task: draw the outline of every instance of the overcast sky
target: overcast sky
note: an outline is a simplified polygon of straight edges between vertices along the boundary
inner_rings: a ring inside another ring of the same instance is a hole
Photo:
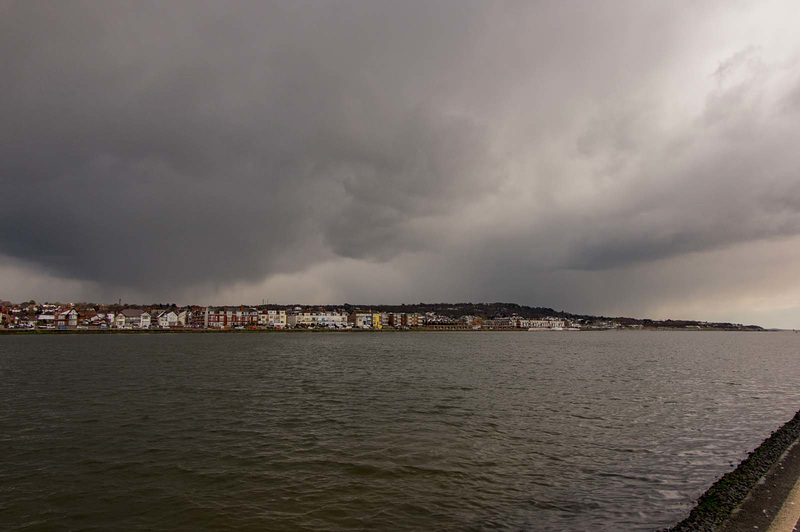
[[[0,1],[0,299],[196,303],[384,303],[450,301],[509,301],[584,313],[721,320],[800,328],[800,2],[791,0],[513,2],[452,0],[422,1],[68,1]]]

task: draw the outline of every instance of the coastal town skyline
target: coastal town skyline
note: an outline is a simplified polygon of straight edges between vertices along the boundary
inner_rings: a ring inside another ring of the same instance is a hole
[[[754,324],[692,320],[597,316],[570,313],[546,307],[533,307],[506,302],[482,303],[424,303],[392,305],[386,304],[357,304],[311,305],[305,304],[215,305],[177,305],[173,303],[133,304],[118,302],[111,304],[85,302],[71,303],[30,301],[14,303],[0,299],[0,328],[8,331],[89,330],[235,330],[290,330],[305,329],[328,330],[403,330],[414,329],[437,330],[497,330],[566,331],[623,329],[716,330],[737,330],[760,331],[765,329]]]
[[[794,145],[800,134],[800,37],[795,27],[800,5],[790,0],[675,2],[488,2],[475,0],[426,2],[307,1],[164,2],[0,1],[0,116],[0,292],[5,299],[204,302],[281,301],[514,301],[595,314],[684,318],[800,328],[800,156]]]

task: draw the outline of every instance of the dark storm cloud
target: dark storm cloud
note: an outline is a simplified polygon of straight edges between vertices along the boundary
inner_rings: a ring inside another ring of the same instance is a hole
[[[352,4],[237,4],[235,9],[215,3],[18,3],[8,8],[2,27],[3,72],[2,102],[3,218],[0,246],[4,253],[42,264],[55,274],[125,284],[189,283],[211,279],[259,278],[271,272],[280,257],[320,233],[336,252],[351,256],[369,255],[392,240],[385,227],[423,210],[446,208],[435,201],[451,180],[469,181],[460,164],[478,161],[484,148],[474,124],[436,109],[424,109],[427,90],[406,76],[424,75],[447,54],[447,35],[438,28],[446,17],[464,27],[465,17],[432,7],[406,14],[394,8],[379,11]],[[434,37],[446,46],[434,51],[429,40]],[[312,260],[325,250],[305,250]],[[401,93],[415,90],[422,93],[411,97]]]
[[[436,104],[437,91],[447,84],[441,69],[459,52],[470,29],[471,6],[375,6],[352,3],[197,3],[55,3],[17,2],[7,8],[0,33],[4,76],[2,103],[3,216],[0,243],[3,253],[45,266],[55,274],[116,284],[149,285],[260,278],[272,272],[286,255],[313,262],[334,253],[352,257],[392,255],[396,247],[416,246],[391,231],[410,216],[451,210],[458,199],[477,190],[486,178],[488,150],[481,126]],[[322,247],[312,236],[321,235]]]
[[[339,258],[386,262],[407,252],[443,253],[467,285],[485,280],[502,284],[490,265],[503,262],[509,284],[533,271],[598,270],[800,232],[800,204],[797,186],[798,90],[778,83],[796,64],[775,66],[756,42],[724,53],[697,84],[684,87],[702,94],[702,106],[681,123],[672,119],[674,97],[661,84],[679,69],[672,61],[693,56],[692,44],[726,4],[663,6],[636,3],[418,2],[19,2],[5,4],[0,19],[0,254],[44,269],[55,277],[95,281],[106,287],[134,287],[151,294],[212,284],[256,282],[276,273],[298,271]]]

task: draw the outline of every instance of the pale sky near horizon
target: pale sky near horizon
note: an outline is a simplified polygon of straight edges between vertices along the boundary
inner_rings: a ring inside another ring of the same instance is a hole
[[[0,1],[0,299],[199,303],[402,303],[444,301],[508,301],[581,313],[754,323],[769,327],[800,328],[800,31],[800,2],[787,0],[489,2],[485,1],[152,1]]]

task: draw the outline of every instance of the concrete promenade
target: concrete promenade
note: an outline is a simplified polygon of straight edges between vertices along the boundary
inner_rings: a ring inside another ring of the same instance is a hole
[[[796,441],[755,487],[740,506],[719,530],[723,532],[751,532],[760,530],[770,532],[796,532],[800,526],[800,443]]]
[[[688,517],[668,530],[670,532],[738,532],[747,531],[792,532],[797,530],[800,519],[800,411],[794,417],[777,430],[743,460],[736,469],[722,477],[702,495]]]

